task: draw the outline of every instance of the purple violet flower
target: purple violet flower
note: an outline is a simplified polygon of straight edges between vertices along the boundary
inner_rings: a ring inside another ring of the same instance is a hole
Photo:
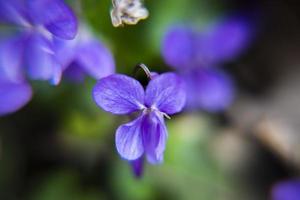
[[[17,111],[27,103],[31,99],[32,93],[30,86],[26,81],[27,75],[30,79],[37,80],[49,80],[52,84],[57,85],[60,81],[63,74],[73,80],[82,80],[86,74],[98,79],[114,73],[115,66],[113,57],[108,49],[93,36],[84,25],[81,25],[77,35],[77,20],[71,9],[61,0],[0,0],[0,23],[10,27],[16,31],[12,34],[11,32],[1,33],[0,48],[0,92],[2,96],[0,100],[1,105],[0,110],[0,116]]]
[[[134,120],[118,127],[115,138],[117,150],[121,157],[130,161],[135,161],[145,156],[150,164],[160,164],[163,160],[163,155],[165,148],[167,136],[167,129],[164,121],[164,117],[180,112],[184,106],[186,97],[183,82],[179,76],[174,73],[163,73],[165,74],[158,75],[150,81],[145,91],[140,83],[136,80],[125,75],[116,74],[100,79],[95,86],[93,90],[93,97],[96,104],[104,110],[118,115],[123,114],[130,114],[138,112],[139,116]],[[140,163],[137,163],[136,170],[137,176],[140,167]]]
[[[294,179],[296,180],[292,180],[281,182],[275,185],[272,189],[272,200],[298,200],[300,197],[300,179]]]
[[[187,84],[187,108],[199,108],[211,112],[217,112],[225,109],[230,106],[234,98],[235,91],[233,82],[230,76],[223,71],[216,68],[223,62],[230,61],[239,55],[248,46],[251,36],[249,23],[245,19],[234,17],[224,19],[210,26],[201,32],[195,30],[189,27],[173,27],[167,32],[162,43],[162,54],[164,59],[167,64],[176,69],[183,78]]]
[[[1,105],[0,110],[0,116],[17,111],[31,99],[32,93],[30,86],[26,81],[26,74],[30,79],[39,80],[49,80],[52,84],[57,85],[60,81],[63,70],[56,57],[53,40],[57,38],[64,40],[70,40],[74,38],[77,32],[77,20],[71,9],[61,0],[0,0],[0,23],[7,27],[6,31],[1,31],[0,46],[0,90],[1,96],[0,101]]]
[[[31,79],[40,80],[48,80],[55,85],[59,83],[61,77],[62,71],[61,67],[56,59],[56,56],[54,51],[53,40],[56,38],[60,38],[64,40],[73,40],[77,32],[77,20],[71,9],[61,0],[0,0],[0,22],[8,25],[16,30],[16,32],[14,36],[10,38],[5,38],[8,42],[13,43],[17,40],[19,42],[17,48],[18,55],[9,55],[11,61],[6,63],[3,67],[7,69],[6,71],[11,74],[10,70],[16,70],[16,66],[11,67],[10,65],[16,65],[16,61],[13,59],[18,59],[18,76],[21,73],[27,72],[27,74]],[[7,51],[15,54],[15,45],[9,45]],[[19,77],[13,77],[15,82]]]

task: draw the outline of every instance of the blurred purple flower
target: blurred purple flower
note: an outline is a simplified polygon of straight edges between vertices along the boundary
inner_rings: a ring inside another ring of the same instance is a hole
[[[134,120],[119,127],[116,132],[116,148],[121,157],[127,160],[132,161],[142,158],[144,154],[149,163],[156,164],[163,162],[163,154],[167,137],[167,129],[164,120],[164,116],[169,116],[166,114],[174,114],[180,112],[184,106],[185,102],[185,92],[183,83],[180,77],[173,73],[163,73],[165,74],[158,75],[150,81],[145,91],[140,83],[136,80],[125,75],[115,74],[99,80],[93,90],[93,97],[96,104],[104,110],[118,115],[121,114],[131,114],[139,111],[139,116]],[[133,165],[137,174],[139,173],[140,163],[135,163],[138,165]]]
[[[81,81],[86,73],[96,79],[99,79],[110,74],[114,73],[114,60],[109,50],[92,35],[85,26],[82,25],[77,35],[77,20],[69,7],[64,4],[62,0],[16,0],[8,1],[0,0],[0,22],[16,28],[15,33],[1,38],[0,45],[0,91],[2,95],[1,99],[0,116],[17,111],[31,99],[32,93],[30,86],[26,81],[26,73],[30,79],[39,80],[50,80],[51,84],[58,85],[63,74],[68,77]],[[13,100],[18,94],[19,98]]]
[[[17,63],[22,66],[25,70],[18,66],[11,67],[10,65],[15,65],[14,59],[10,59],[4,66],[11,75],[10,69],[15,70],[17,68],[27,72],[27,73],[31,79],[40,80],[50,80],[54,85],[58,84],[61,78],[62,70],[56,58],[54,50],[53,41],[56,38],[60,38],[66,40],[74,39],[77,32],[77,20],[71,9],[61,0],[0,0],[0,21],[15,28],[17,33],[12,37],[4,40],[12,40],[11,43],[17,40],[19,41],[18,50],[20,53],[16,56],[20,61]],[[15,45],[7,46],[7,50],[15,55]],[[20,77],[12,77],[14,82]],[[15,58],[15,56],[10,54],[11,58]]]
[[[232,60],[240,54],[248,45],[252,35],[250,25],[245,19],[234,17],[224,19],[208,27],[204,31],[199,32],[189,27],[172,27],[166,34],[162,44],[162,54],[164,59],[167,64],[175,68],[182,76],[187,83],[187,108],[200,108],[207,111],[214,112],[220,111],[226,109],[232,102],[234,95],[234,85],[229,75],[224,72],[217,69],[216,66],[219,66],[223,62]]]
[[[1,99],[0,116],[17,111],[31,99],[32,93],[30,86],[26,81],[25,73],[32,79],[41,80],[48,80],[55,85],[59,83],[62,75],[62,68],[57,59],[55,54],[53,41],[56,37],[65,40],[70,40],[74,38],[77,32],[77,20],[71,9],[61,0],[0,0],[0,22],[11,29],[1,32],[0,47],[0,87]]]
[[[281,182],[275,185],[272,190],[272,200],[298,200],[300,197],[300,179],[294,179],[296,180],[292,180]]]

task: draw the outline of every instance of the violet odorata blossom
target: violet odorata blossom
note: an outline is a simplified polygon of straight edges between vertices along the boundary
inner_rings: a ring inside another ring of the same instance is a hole
[[[78,22],[72,10],[61,0],[0,0],[0,23],[4,25],[4,29],[0,32],[0,103],[0,116],[8,114],[17,111],[30,101],[32,94],[31,86],[27,83],[27,79],[36,80],[45,80],[54,85],[58,85],[63,75],[81,81],[86,73],[96,79],[106,76],[114,72],[114,60],[109,50],[90,33],[87,28],[82,24],[78,29]]]
[[[59,83],[62,74],[62,70],[55,56],[53,40],[56,38],[60,38],[64,40],[70,40],[75,38],[77,31],[77,20],[71,9],[61,0],[12,0],[8,1],[4,0],[0,0],[0,22],[16,32],[14,32],[13,36],[3,39],[13,43],[17,40],[19,42],[17,46],[11,45],[16,51],[20,52],[16,57],[12,55],[11,61],[7,63],[4,67],[8,73],[11,70],[15,70],[16,67],[11,67],[10,64],[14,64],[14,58],[19,60],[18,70],[22,72],[23,70],[23,75],[26,73],[30,79],[37,80],[48,80],[55,85]],[[16,77],[14,77],[13,81],[16,81]],[[15,53],[12,49],[11,53]]]
[[[118,152],[122,158],[131,161],[136,161],[133,165],[136,169],[137,176],[142,167],[140,162],[143,156],[152,164],[160,164],[163,160],[163,155],[165,148],[168,135],[166,126],[164,121],[164,117],[170,115],[180,112],[185,104],[186,95],[183,82],[179,76],[174,73],[164,73],[152,79],[147,86],[145,91],[140,83],[136,80],[125,75],[117,74],[111,75],[98,81],[93,90],[93,98],[97,105],[106,111],[118,115],[126,115],[139,112],[139,116],[134,120],[118,127],[115,138],[116,146]]]
[[[48,80],[53,84],[58,84],[61,78],[62,70],[56,59],[52,42],[55,37],[67,40],[73,39],[77,31],[77,21],[75,15],[67,5],[61,0],[0,0],[0,23],[7,29],[2,29],[0,43],[0,91],[1,95],[0,100],[0,115],[11,113],[16,111],[26,104],[31,98],[32,92],[30,85],[26,82],[26,76],[35,80]]]
[[[300,196],[300,179],[295,179],[293,180],[289,180],[281,182],[275,185],[272,189],[272,200],[298,200]]]
[[[234,17],[230,17],[222,20],[208,27],[202,31],[197,31],[190,27],[179,26],[171,28],[166,34],[162,43],[162,54],[166,63],[177,70],[181,75],[187,84],[187,107],[192,109],[199,108],[211,112],[217,112],[225,109],[230,106],[234,98],[235,90],[231,76],[218,67],[224,62],[230,61],[235,58],[245,50],[249,43],[251,35],[250,30],[250,25],[246,19]]]

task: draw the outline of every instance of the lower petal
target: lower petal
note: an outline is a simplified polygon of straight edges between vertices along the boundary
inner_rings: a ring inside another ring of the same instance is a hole
[[[32,91],[30,85],[26,83],[0,83],[0,116],[6,115],[7,114],[12,113],[18,110],[28,103],[31,98],[32,94]]]
[[[26,52],[26,63],[28,70],[29,77],[35,80],[49,80],[53,83],[56,84],[60,81],[61,71],[60,67],[57,61],[56,60],[52,47],[50,43],[47,39],[40,35],[36,34],[32,35],[28,43],[27,49]]]
[[[159,164],[163,162],[163,155],[165,148],[167,136],[167,129],[164,123],[163,117],[158,115],[158,114],[153,112],[145,116],[143,121],[142,128],[143,142],[148,162],[152,164]]]
[[[116,134],[116,139],[115,137],[116,143],[116,147],[118,152],[121,156],[123,158],[129,160],[135,160],[142,156],[144,149],[141,136],[141,124],[143,117],[144,116],[140,116],[140,117],[129,123],[122,125],[117,129]]]

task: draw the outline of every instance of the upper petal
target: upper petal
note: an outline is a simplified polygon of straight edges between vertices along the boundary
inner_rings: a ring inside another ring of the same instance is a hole
[[[147,106],[152,107],[158,108],[161,111],[169,114],[173,114],[178,112],[181,111],[185,104],[186,96],[185,88],[184,84],[182,80],[179,76],[174,73],[165,73],[156,77],[150,81],[146,89],[145,102]]]
[[[99,106],[106,111],[116,114],[127,114],[138,110],[144,107],[144,90],[141,84],[136,80],[132,78],[125,75],[118,74],[114,74],[104,78],[100,79],[95,86],[93,90],[93,96],[94,100],[97,104]]]
[[[169,30],[164,37],[163,41],[162,42],[162,54],[164,59],[167,64],[173,67],[180,69],[184,69],[185,67],[189,67],[189,66],[193,61],[196,49],[195,42],[195,35],[194,31],[186,27],[177,27]]]
[[[115,65],[113,57],[110,51],[102,44],[99,41],[95,40],[91,40],[89,41],[80,43],[78,46],[76,62],[80,65],[85,72],[96,79],[100,79],[101,78],[112,74],[115,70]]]
[[[32,91],[30,85],[26,83],[17,83],[1,82],[0,85],[0,116],[8,114],[16,111],[23,107],[30,100],[32,95]]]
[[[142,129],[143,143],[145,151],[147,158],[148,161],[153,164],[158,164],[162,162],[163,160],[163,154],[165,149],[167,136],[167,129],[164,123],[164,121],[163,117],[154,112],[150,113],[144,117],[142,125]]]
[[[0,0],[0,22],[3,23],[10,23],[21,26],[28,25],[29,21],[28,14],[28,9],[26,9],[26,6],[24,1],[22,0]]]
[[[31,10],[31,18],[35,23],[39,23],[44,25],[46,29],[56,36],[65,39],[73,39],[77,32],[78,24],[77,19],[71,8],[64,3],[63,0],[29,0],[28,3],[28,9]]]
[[[223,20],[219,22],[208,28],[206,32],[203,33],[203,35],[199,35],[197,47],[198,48],[197,53],[198,57],[204,62],[207,62],[207,64],[211,64],[215,63],[222,62],[233,59],[244,51],[249,44],[252,35],[251,31],[251,27],[249,22],[242,18],[231,17]]]
[[[139,158],[143,154],[144,150],[143,144],[142,141],[141,128],[141,124],[143,117],[144,116],[140,116],[140,117],[129,123],[122,125],[117,129],[116,134],[116,139],[115,137],[116,143],[116,147],[118,152],[121,156],[123,158],[129,160],[135,160]]]

